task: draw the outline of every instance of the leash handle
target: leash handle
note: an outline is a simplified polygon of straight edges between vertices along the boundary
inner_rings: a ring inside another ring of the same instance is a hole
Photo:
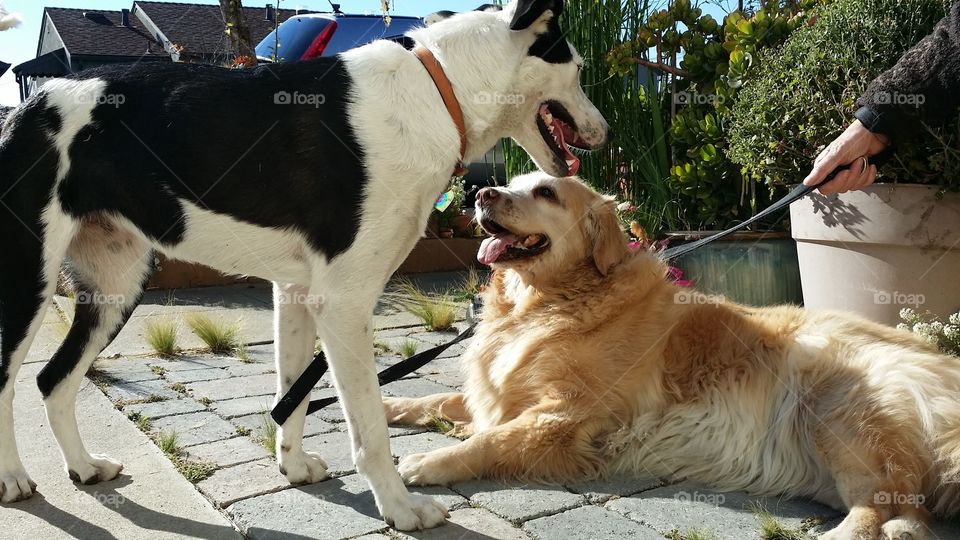
[[[842,170],[851,164],[846,164],[837,167],[832,171],[820,182],[814,186],[798,185],[785,196],[767,208],[743,222],[711,236],[686,244],[665,250],[662,254],[666,260],[674,259],[696,250],[710,243],[730,235],[786,207],[834,179]],[[887,162],[893,155],[893,149],[889,147],[872,157],[870,163],[879,166]]]

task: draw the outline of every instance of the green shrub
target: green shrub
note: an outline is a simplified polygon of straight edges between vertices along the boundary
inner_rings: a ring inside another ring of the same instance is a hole
[[[760,73],[745,85],[732,109],[728,157],[741,165],[743,174],[749,179],[775,187],[800,181],[818,153],[851,122],[856,100],[876,76],[895,64],[902,53],[922,39],[947,12],[950,2],[945,0],[836,0],[790,36],[781,48],[761,54]],[[957,149],[960,124],[955,110],[948,118],[946,128],[924,133],[898,148],[897,159],[881,169],[882,179],[926,183],[938,182],[953,190],[960,189],[960,154]]]
[[[671,196],[665,184],[669,175],[669,151],[666,134],[668,127],[662,101],[663,78],[655,85],[646,77],[637,77],[636,73],[611,76],[606,57],[611,50],[623,44],[625,38],[636,36],[650,11],[651,2],[634,0],[619,2],[588,0],[567,0],[561,22],[565,35],[576,48],[584,60],[581,83],[588,98],[603,114],[615,136],[615,142],[600,150],[588,153],[574,150],[581,162],[578,175],[598,190],[616,194],[620,199],[633,201],[642,214],[636,216],[645,228],[652,231],[674,226],[673,216],[670,212]],[[513,176],[536,168],[526,153],[511,140],[504,144],[507,174]]]
[[[803,21],[806,11],[827,0],[766,1],[743,12],[732,12],[720,23],[687,0],[677,0],[665,8],[652,12],[634,40],[614,49],[607,57],[613,73],[626,73],[633,69],[634,64],[650,65],[675,77],[670,88],[673,111],[669,134],[672,159],[667,186],[673,201],[669,211],[676,216],[680,227],[690,229],[723,228],[750,215],[757,204],[765,204],[762,194],[759,201],[751,185],[743,181],[738,168],[726,155],[727,142],[726,127],[730,120],[730,107],[737,101],[739,89],[758,71],[760,51],[780,45]]]

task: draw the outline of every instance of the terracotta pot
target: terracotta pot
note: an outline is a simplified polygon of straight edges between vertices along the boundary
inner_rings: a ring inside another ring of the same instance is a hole
[[[802,299],[796,244],[787,233],[772,233],[738,232],[669,262],[684,271],[684,279],[692,281],[697,290],[748,305],[763,306],[801,303]],[[668,234],[671,248],[685,241],[694,241],[708,236],[717,231],[681,231]]]
[[[475,236],[475,226],[472,213],[462,213],[454,218],[452,221],[452,225],[454,232],[457,237],[468,238]]]
[[[805,305],[812,308],[852,310],[876,321],[892,325],[898,323],[900,309],[908,307],[946,317],[960,308],[960,194],[948,193],[938,200],[936,186],[877,184],[860,191],[829,197],[814,193],[791,205],[792,234],[797,241]]]

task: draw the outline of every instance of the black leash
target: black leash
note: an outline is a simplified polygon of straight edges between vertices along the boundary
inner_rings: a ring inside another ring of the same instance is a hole
[[[833,179],[845,165],[834,170],[821,182],[814,186],[799,185],[788,194],[766,209],[738,225],[697,241],[665,250],[662,255],[667,259],[673,259],[700,248],[707,244],[725,237],[787,207],[794,202]],[[452,341],[424,351],[383,370],[378,373],[378,381],[381,386],[394,382],[428,364],[450,347],[467,339],[473,335],[481,306],[478,297],[473,298],[470,308],[470,316],[471,324]],[[304,401],[328,369],[328,365],[324,353],[320,351],[271,412],[272,419],[279,425],[283,425],[296,408]],[[333,396],[308,402],[307,415],[316,412],[337,401],[337,397]],[[879,166],[890,158],[892,152],[890,148],[871,158],[872,164]]]
[[[723,238],[748,226],[772,214],[781,210],[832,180],[844,168],[850,164],[838,167],[826,176],[824,180],[813,186],[798,185],[785,196],[767,208],[743,222],[711,236],[689,243],[664,250],[663,255],[667,260],[676,258],[696,250],[710,243]],[[892,150],[888,148],[870,159],[871,164],[880,166],[892,157]]]

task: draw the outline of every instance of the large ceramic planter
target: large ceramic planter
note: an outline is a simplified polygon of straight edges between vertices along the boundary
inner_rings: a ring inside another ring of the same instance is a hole
[[[815,193],[791,205],[792,234],[797,241],[805,305],[810,308],[852,310],[881,323],[897,324],[901,308],[908,307],[945,316],[960,309],[960,195],[948,193],[941,199],[937,198],[937,188],[928,186],[878,184],[859,191],[828,197]]]
[[[707,245],[674,260],[670,263],[684,271],[684,278],[693,282],[697,290],[748,305],[759,306],[801,303],[802,299],[799,270],[795,243],[787,233],[768,233],[740,232]],[[692,241],[711,235],[714,231],[670,233],[671,246],[679,245],[683,241]]]

